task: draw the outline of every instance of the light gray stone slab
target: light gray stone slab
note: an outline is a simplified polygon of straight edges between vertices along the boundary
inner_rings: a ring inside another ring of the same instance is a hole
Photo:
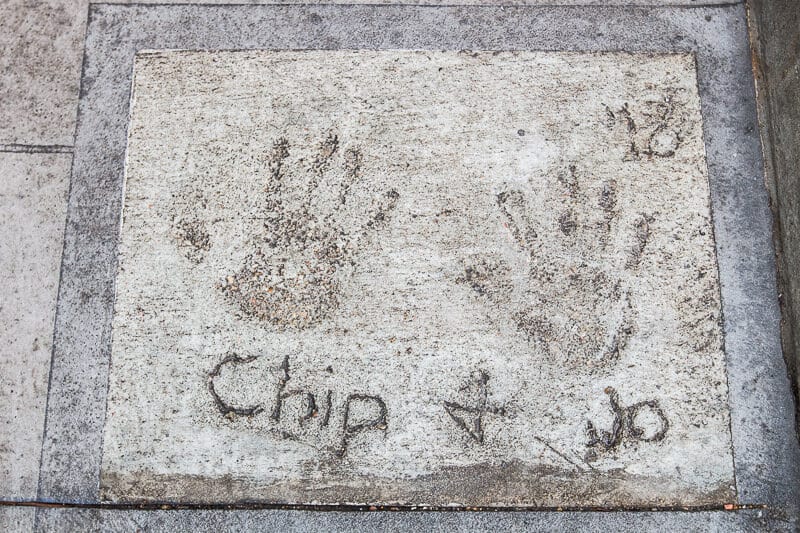
[[[73,142],[77,107],[81,60],[88,2],[84,0],[5,0],[0,5],[0,95],[0,144],[65,145],[71,146]]]
[[[694,57],[688,53],[669,56],[516,52],[141,52],[135,64],[101,487],[106,498],[205,501],[267,500],[272,502],[482,506],[695,505],[729,502],[735,499],[717,273]]]
[[[0,325],[0,402],[4,406],[0,413],[0,496],[5,499],[31,499],[36,497],[48,378],[52,346],[53,325],[58,284],[71,156],[60,154],[6,154],[0,154],[0,249]]]
[[[761,505],[790,531],[798,516],[798,452],[789,384],[780,350],[773,254],[769,238],[771,223],[763,181],[744,13],[742,6],[675,8],[439,8],[344,6],[247,7],[243,6],[95,6],[88,31],[85,91],[82,97],[61,287],[39,495],[41,499],[68,502],[97,502],[104,420],[115,268],[131,71],[135,52],[144,49],[236,49],[347,48],[605,50],[652,52],[695,51],[720,275],[737,491],[740,503]],[[563,514],[585,529],[604,526],[603,517],[620,516],[635,526],[648,526],[645,514]],[[660,513],[667,529],[693,529],[698,513]],[[746,513],[734,513],[726,528],[755,530]],[[493,514],[469,513],[460,516],[466,529]],[[509,521],[524,525],[540,513],[515,513]],[[302,523],[314,524],[319,514],[297,514]],[[380,523],[380,515],[366,515],[365,521]],[[110,518],[120,511],[107,511]]]
[[[0,508],[0,529],[7,532],[20,533],[26,533],[34,530],[35,520],[35,514],[36,510],[32,507],[18,507],[4,506]]]

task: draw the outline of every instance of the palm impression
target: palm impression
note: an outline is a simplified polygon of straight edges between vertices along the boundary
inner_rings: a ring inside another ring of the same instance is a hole
[[[393,189],[374,191],[364,189],[360,181],[363,154],[357,146],[343,146],[337,134],[331,132],[317,144],[293,143],[282,137],[277,139],[259,163],[260,190],[243,201],[247,204],[248,250],[241,264],[224,275],[216,287],[237,313],[279,330],[309,328],[331,317],[339,304],[343,285],[354,271],[360,251],[375,234],[383,230],[399,199],[399,194]],[[210,247],[208,233],[202,222],[177,215],[173,221],[174,239],[186,257],[199,264]]]
[[[520,188],[508,187],[495,194],[495,207],[521,260],[509,262],[498,254],[472,256],[463,261],[463,274],[455,281],[470,286],[475,298],[487,306],[490,316],[511,322],[518,333],[540,352],[570,367],[604,366],[614,362],[634,331],[636,311],[631,304],[631,283],[646,251],[652,217],[644,212],[622,219],[618,207],[618,184],[613,180],[599,180],[582,174],[575,165],[569,165],[558,177],[555,187],[559,199],[557,211],[531,208],[532,199],[554,191],[524,191]]]

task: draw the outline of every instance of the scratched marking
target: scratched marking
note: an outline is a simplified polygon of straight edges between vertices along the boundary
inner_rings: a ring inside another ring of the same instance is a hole
[[[207,388],[211,397],[221,416],[229,419],[237,417],[252,419],[268,412],[270,433],[280,439],[299,441],[316,448],[323,453],[328,453],[340,458],[345,455],[350,441],[360,433],[368,430],[377,429],[385,432],[388,428],[388,409],[383,399],[376,395],[357,393],[348,394],[342,406],[342,423],[340,428],[328,428],[333,408],[332,398],[333,391],[329,390],[325,392],[324,414],[320,417],[318,407],[318,394],[304,388],[288,388],[292,379],[289,355],[284,356],[278,368],[276,391],[271,408],[263,404],[244,406],[236,406],[217,392],[216,381],[225,367],[231,365],[246,365],[257,360],[256,356],[242,358],[236,355],[228,355],[208,373]],[[294,399],[300,400],[300,408],[299,415],[293,419],[286,416],[285,404]],[[293,427],[308,428],[313,424],[313,433],[304,432],[300,435]],[[373,413],[359,416],[352,407],[360,405],[362,411],[371,411]],[[330,445],[330,434],[339,431],[333,438],[337,440],[337,445]]]

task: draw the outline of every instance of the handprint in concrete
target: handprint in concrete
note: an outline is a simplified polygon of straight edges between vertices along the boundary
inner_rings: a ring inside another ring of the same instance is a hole
[[[636,311],[631,304],[631,285],[647,248],[653,218],[644,212],[620,217],[617,184],[614,180],[598,180],[582,174],[574,164],[569,166],[557,176],[556,190],[530,191],[509,187],[496,194],[495,203],[518,256],[519,261],[509,261],[497,255],[472,257],[464,262],[464,271],[456,281],[469,286],[494,320],[510,320],[518,332],[538,351],[571,368],[607,366],[614,363],[634,332]],[[548,205],[557,207],[551,211],[530,208],[531,198],[555,194],[556,198]]]
[[[331,316],[339,304],[342,285],[354,270],[360,250],[377,234],[383,230],[399,199],[398,191],[390,188],[382,191],[353,191],[358,185],[363,155],[357,146],[343,147],[337,134],[331,132],[316,146],[292,144],[285,138],[276,139],[265,161],[267,172],[259,208],[263,221],[263,230],[252,239],[252,249],[239,269],[226,276],[219,286],[226,299],[244,314],[276,328],[301,330],[318,324]]]

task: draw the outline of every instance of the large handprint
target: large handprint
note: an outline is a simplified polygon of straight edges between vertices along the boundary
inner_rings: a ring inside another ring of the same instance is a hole
[[[393,189],[377,193],[353,195],[352,190],[358,183],[363,156],[357,147],[342,149],[338,136],[331,132],[317,147],[293,146],[284,137],[275,141],[265,165],[269,169],[259,209],[264,229],[252,239],[252,249],[239,269],[227,275],[220,285],[220,289],[228,301],[247,315],[279,329],[303,329],[315,325],[328,318],[338,306],[342,281],[352,273],[360,246],[384,225],[399,199],[399,194]]]
[[[621,221],[617,204],[617,185],[615,181],[582,179],[576,166],[570,165],[558,177],[561,199],[559,212],[533,214],[528,197],[521,189],[509,188],[496,194],[496,205],[515,245],[526,258],[524,271],[495,256],[472,257],[464,262],[464,271],[457,281],[472,288],[476,297],[489,307],[491,316],[506,316],[531,345],[544,354],[570,367],[610,365],[614,362],[634,331],[635,311],[630,303],[629,285],[630,273],[638,268],[648,242],[652,218],[646,213]],[[617,247],[622,243],[624,252],[620,253]]]

